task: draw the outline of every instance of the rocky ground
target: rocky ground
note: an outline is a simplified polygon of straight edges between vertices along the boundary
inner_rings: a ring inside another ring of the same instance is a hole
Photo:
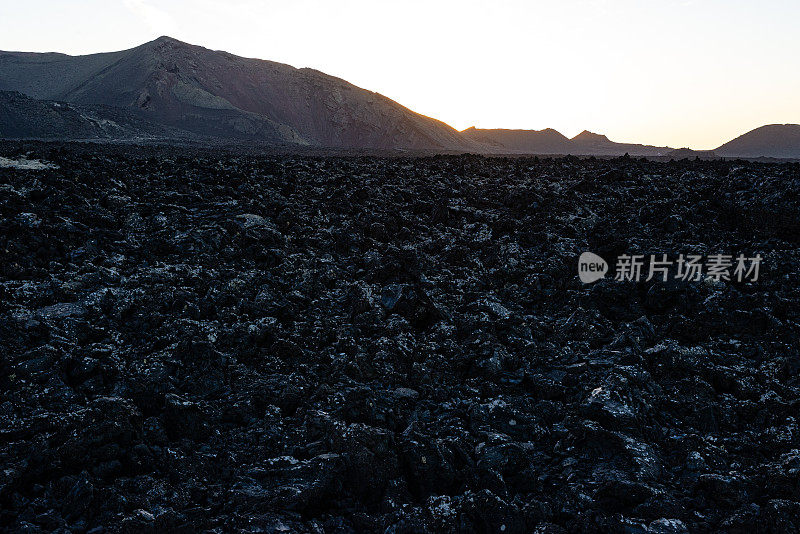
[[[286,157],[154,148],[4,143],[0,157],[40,159],[59,168],[0,170],[0,527],[8,531],[139,532],[422,532],[788,532],[800,529],[800,366],[798,325],[800,290],[800,165],[735,162],[551,159]],[[619,282],[609,278],[585,287],[577,278],[577,256],[587,249],[609,258],[621,253],[763,254],[758,282]]]

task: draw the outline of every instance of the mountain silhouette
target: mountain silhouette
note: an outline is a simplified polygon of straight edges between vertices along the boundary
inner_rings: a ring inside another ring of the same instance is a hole
[[[509,153],[546,155],[550,154],[616,156],[627,154],[634,156],[662,156],[671,152],[671,148],[625,143],[617,143],[609,140],[606,136],[585,131],[570,139],[553,129],[535,130],[479,129],[473,127],[461,132],[465,135],[475,140],[493,147],[495,151]]]
[[[569,139],[554,129],[535,130],[493,129],[480,129],[471,127],[461,133],[478,142],[495,147],[499,151],[513,153],[549,154],[566,154],[569,147]]]
[[[161,38],[126,51],[78,56],[59,54],[0,52],[0,90],[18,91],[34,98],[89,106],[103,105],[134,110],[142,119],[199,135],[248,140],[266,143],[341,148],[363,148],[401,150],[480,151],[481,147],[442,122],[416,113],[381,95],[355,86],[343,80],[312,69],[299,69],[276,62],[245,58],[184,43],[168,37]]]
[[[656,156],[675,158],[699,156],[800,158],[800,124],[770,125],[758,128],[714,150],[702,152],[611,141],[604,135],[584,131],[570,140],[554,129],[536,130],[484,129],[472,128],[459,132],[441,121],[417,113],[384,96],[313,69],[295,67],[271,61],[246,58],[189,44],[167,37],[124,51],[75,56],[55,53],[0,52],[0,137],[67,139],[148,139],[239,142],[290,148],[309,147],[314,148],[555,155]]]
[[[610,143],[611,141],[604,135],[594,133],[587,130],[582,131],[582,132],[571,139],[575,143],[590,145],[601,145]]]
[[[760,127],[744,134],[714,150],[716,154],[725,157],[733,157],[756,158],[761,157],[784,158],[800,158],[800,124],[774,124]]]
[[[624,154],[628,154],[632,156],[661,156],[669,154],[673,150],[668,147],[659,147],[648,145],[629,143],[620,143],[611,141],[604,135],[593,133],[585,130],[571,139],[571,149],[573,154],[594,155],[605,155],[610,156]]]

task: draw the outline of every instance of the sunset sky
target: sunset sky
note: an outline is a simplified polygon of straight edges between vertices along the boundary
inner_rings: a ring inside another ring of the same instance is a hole
[[[800,123],[800,3],[796,0],[547,0],[407,0],[401,1],[313,0],[28,0],[24,2],[0,0],[0,50],[55,51],[77,54],[127,49],[162,35],[240,55],[280,61],[299,67],[312,67],[383,94],[416,111],[442,120],[455,127],[556,129],[571,137],[585,129],[608,135],[611,140],[700,149],[713,148],[757,126],[773,123]]]

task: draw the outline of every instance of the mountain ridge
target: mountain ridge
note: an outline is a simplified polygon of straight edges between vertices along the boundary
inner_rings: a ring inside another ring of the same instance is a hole
[[[226,52],[213,51],[165,36],[128,50],[82,56],[70,56],[54,53],[38,54],[0,51],[0,90],[19,91],[33,98],[60,101],[81,105],[105,105],[136,110],[145,119],[200,135],[270,143],[341,148],[365,148],[399,150],[481,151],[483,147],[463,137],[454,129],[442,122],[415,112],[386,97],[313,69],[300,69],[273,61],[240,57]]]
[[[753,129],[726,143],[714,150],[718,155],[728,157],[747,157],[751,158],[764,157],[786,159],[784,158],[800,159],[800,124],[770,124]]]
[[[510,153],[545,155],[558,154],[571,155],[620,156],[626,154],[633,156],[666,156],[674,149],[667,147],[658,147],[628,143],[619,143],[611,141],[604,135],[593,133],[585,130],[571,139],[551,128],[540,130],[498,129],[480,129],[472,127],[462,131],[462,134]]]
[[[49,103],[41,105],[5,95],[4,102],[7,125],[0,124],[0,135],[46,134],[50,138],[72,138],[77,131],[106,138],[116,131],[125,139],[155,132],[180,139],[191,137],[277,146],[402,151],[466,152],[490,154],[548,154],[612,156],[620,155],[670,157],[697,155],[703,156],[800,158],[800,124],[768,125],[757,128],[709,152],[611,141],[607,136],[585,130],[571,139],[551,128],[539,130],[469,128],[461,132],[434,118],[424,116],[379,93],[355,86],[343,79],[312,68],[299,68],[266,59],[248,58],[191,44],[163,35],[144,44],[124,50],[76,56],[55,52],[0,52],[0,91],[20,92],[30,98]],[[122,128],[97,128],[98,121],[114,121],[118,118]],[[76,106],[53,113],[58,102]],[[32,114],[25,125],[26,113]]]

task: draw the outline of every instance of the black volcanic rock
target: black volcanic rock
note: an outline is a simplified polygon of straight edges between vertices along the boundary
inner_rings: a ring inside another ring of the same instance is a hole
[[[760,157],[800,159],[800,124],[775,124],[760,127],[746,133],[714,150],[717,155],[728,157],[758,158]]]
[[[261,149],[233,151],[164,147],[3,141],[0,156],[14,161],[23,155],[54,164],[32,170],[0,167],[0,532],[642,532],[797,532],[800,528],[800,350],[800,262],[800,164],[715,161],[448,156],[409,158],[264,156]],[[614,254],[762,254],[764,263],[757,283],[603,280],[588,286],[578,281],[577,257],[589,249],[613,263]]]
[[[136,111],[143,119],[205,136],[251,140],[262,143],[320,147],[460,151],[480,151],[481,147],[442,122],[417,114],[379,94],[359,88],[342,80],[311,69],[299,69],[275,62],[244,58],[191,45],[167,37],[125,51],[74,57],[61,54],[0,52],[0,90],[19,91],[37,99],[54,100],[90,106],[102,104]]]

